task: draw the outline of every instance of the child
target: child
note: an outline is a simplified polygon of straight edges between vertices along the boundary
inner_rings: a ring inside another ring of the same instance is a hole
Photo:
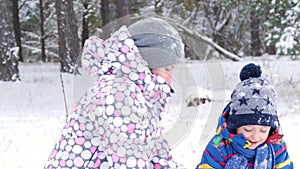
[[[272,85],[265,78],[261,77],[261,71],[260,66],[250,63],[243,68],[240,74],[241,83],[238,83],[231,96],[231,101],[226,107],[220,117],[216,134],[207,145],[202,157],[200,164],[198,164],[197,169],[215,168],[216,169],[272,169],[277,168],[292,169],[293,165],[292,161],[289,157],[285,143],[282,138],[284,136],[279,133],[280,129],[280,125],[278,120],[276,103],[277,95]]]
[[[66,124],[62,131],[58,140],[46,163],[45,168],[49,169],[60,168],[84,169],[91,168],[111,169],[140,168],[171,168],[175,169],[183,167],[172,160],[170,148],[166,140],[161,136],[160,119],[160,115],[165,109],[165,105],[173,92],[170,84],[172,81],[172,73],[174,66],[184,54],[182,41],[178,33],[167,21],[157,18],[146,18],[133,24],[128,27],[124,26],[112,34],[110,38],[105,41],[97,37],[90,37],[85,43],[83,50],[81,59],[83,67],[95,80],[95,84],[82,95],[70,114]]]

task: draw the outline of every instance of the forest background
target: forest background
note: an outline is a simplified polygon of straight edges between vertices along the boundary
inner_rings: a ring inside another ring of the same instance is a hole
[[[300,43],[300,0],[294,0],[117,0],[0,0],[0,129],[1,133],[0,142],[0,168],[41,168],[49,154],[68,113],[80,93],[79,87],[85,82],[79,75],[80,62],[78,61],[84,41],[90,36],[95,35],[105,38],[122,24],[128,25],[138,19],[153,16],[157,16],[176,21],[172,23],[179,32],[185,45],[185,64],[180,64],[176,71],[175,88],[177,92],[169,107],[169,111],[164,115],[162,123],[164,134],[169,137],[169,142],[173,150],[174,159],[188,168],[193,168],[199,161],[206,143],[214,132],[218,116],[224,106],[229,100],[232,89],[238,81],[238,70],[248,62],[255,62],[262,66],[264,75],[275,85],[279,95],[279,114],[290,154],[294,161],[295,167],[300,165],[296,159],[299,155],[299,139],[297,135],[300,116],[299,110],[300,76],[299,61]]]
[[[175,25],[183,38],[185,44],[186,58],[194,60],[222,59],[226,58],[237,61],[246,56],[262,56],[267,55],[286,56],[297,60],[300,52],[300,4],[299,0],[174,0],[51,0],[0,0],[0,42],[0,81],[14,81],[21,80],[18,67],[20,62],[60,62],[60,72],[74,73],[76,69],[76,62],[85,40],[90,36],[96,33],[104,37],[108,35],[121,24],[129,24],[138,18],[153,14],[176,20]]]

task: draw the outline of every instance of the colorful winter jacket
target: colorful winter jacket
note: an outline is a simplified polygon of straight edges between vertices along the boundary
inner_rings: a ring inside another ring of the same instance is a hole
[[[293,165],[292,161],[289,157],[287,150],[286,144],[283,140],[281,135],[279,134],[280,126],[278,126],[274,134],[269,137],[266,142],[258,147],[254,150],[247,149],[251,143],[247,141],[245,137],[241,134],[233,134],[229,132],[227,127],[226,118],[230,111],[230,102],[224,110],[221,116],[220,116],[216,134],[210,141],[206,147],[203,154],[201,161],[195,169],[212,169],[210,168],[219,169],[238,169],[242,168],[253,169],[272,169],[277,168],[288,169],[292,169]],[[278,124],[280,123],[277,118],[277,120]]]
[[[70,114],[66,124],[63,129],[60,137],[46,164],[45,168],[70,168],[74,169],[93,168],[109,169],[142,168],[184,168],[174,162],[173,163],[168,144],[161,136],[160,122],[160,114],[163,110],[167,100],[172,92],[171,88],[162,77],[152,74],[129,33],[127,27],[123,26],[119,30],[112,34],[110,38],[104,41],[96,37],[92,37],[87,40],[84,45],[81,59],[83,67],[95,80],[95,84],[91,87],[82,95]]]

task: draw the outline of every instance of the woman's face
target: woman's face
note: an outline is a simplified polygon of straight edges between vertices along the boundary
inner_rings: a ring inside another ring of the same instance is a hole
[[[152,73],[158,75],[162,77],[170,84],[172,83],[173,77],[172,75],[175,68],[175,65],[171,65],[171,66],[160,68],[156,68],[152,69]]]
[[[251,150],[255,149],[260,145],[266,141],[269,135],[270,130],[271,128],[270,126],[252,125],[245,125],[238,128],[237,129],[237,134],[243,134],[246,139],[251,143],[251,146],[247,149],[251,149]]]

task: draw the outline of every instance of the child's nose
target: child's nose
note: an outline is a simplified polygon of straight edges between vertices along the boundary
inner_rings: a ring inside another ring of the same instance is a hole
[[[258,141],[259,137],[259,134],[256,132],[254,132],[252,133],[250,139],[251,137],[252,141]]]

